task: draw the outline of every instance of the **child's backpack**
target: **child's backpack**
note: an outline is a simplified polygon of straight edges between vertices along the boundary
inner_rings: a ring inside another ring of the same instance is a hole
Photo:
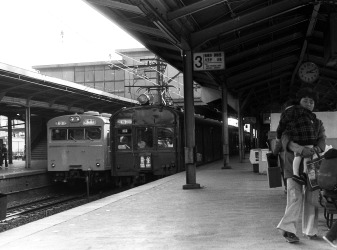
[[[318,184],[321,189],[329,190],[333,190],[336,187],[337,183],[337,149],[332,148],[325,153],[324,156],[325,159],[321,163],[318,175]]]

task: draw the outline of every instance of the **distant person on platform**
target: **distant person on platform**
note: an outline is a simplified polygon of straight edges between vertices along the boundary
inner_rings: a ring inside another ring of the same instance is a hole
[[[2,149],[2,153],[1,164],[1,168],[3,164],[3,161],[5,161],[5,165],[6,169],[8,166],[7,155],[8,157],[8,152],[5,144],[3,144]]]
[[[2,169],[3,162],[3,158],[2,154],[3,156],[2,151],[2,146],[0,143],[0,162],[1,166],[0,164],[0,169]]]

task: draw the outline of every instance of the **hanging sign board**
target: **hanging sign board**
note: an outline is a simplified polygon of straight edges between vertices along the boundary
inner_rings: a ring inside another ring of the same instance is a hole
[[[214,52],[194,53],[193,56],[193,67],[194,71],[200,71],[217,70],[221,70],[225,69],[224,52]]]

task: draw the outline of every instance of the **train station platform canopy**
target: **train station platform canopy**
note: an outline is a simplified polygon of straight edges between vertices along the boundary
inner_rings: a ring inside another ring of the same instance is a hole
[[[95,89],[71,82],[46,76],[33,71],[19,68],[6,64],[0,63],[0,115],[13,117],[17,116],[18,120],[24,120],[25,108],[30,107],[32,115],[38,115],[46,117],[53,117],[59,115],[70,113],[82,113],[86,111],[97,111],[103,113],[112,113],[123,107],[127,107],[137,105],[137,101],[132,100]]]
[[[295,94],[300,87],[307,86],[313,87],[319,94],[321,100],[316,106],[317,110],[328,111],[335,110],[337,105],[336,91],[337,67],[337,35],[336,23],[337,1],[293,0],[276,0],[272,1],[258,0],[243,1],[231,0],[198,0],[158,0],[154,1],[146,0],[83,0],[115,23],[140,42],[151,51],[178,69],[183,71],[182,51],[202,52],[200,53],[223,51],[225,55],[225,70],[209,71],[195,71],[192,78],[202,86],[219,90],[224,82],[229,93],[239,99],[241,104],[242,114],[256,114],[264,112],[272,112],[275,108],[278,112],[282,104]],[[307,61],[315,63],[319,68],[320,75],[318,81],[306,83],[300,80],[298,76],[298,71],[301,65]],[[213,101],[218,104],[221,109],[221,101]]]

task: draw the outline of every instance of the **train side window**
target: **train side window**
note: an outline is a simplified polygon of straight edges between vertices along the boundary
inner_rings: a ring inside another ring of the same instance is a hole
[[[145,127],[147,128],[137,128],[136,132],[137,136],[137,149],[153,148],[153,128],[149,127]]]
[[[174,134],[174,129],[172,128],[158,128],[157,131],[157,137],[158,149],[169,148],[173,148]]]
[[[66,135],[67,137],[67,129],[62,129],[56,128],[58,129],[52,129],[51,132],[51,139],[54,140],[65,140],[67,139]]]
[[[75,140],[73,141],[79,140],[83,140],[84,138],[84,129],[82,128],[72,128],[70,129],[69,127],[68,132],[68,140]]]
[[[132,143],[131,139],[131,135],[118,135],[117,138],[118,145],[117,146],[118,150],[130,150],[131,148]]]
[[[101,139],[101,128],[97,127],[89,127],[91,128],[87,127],[89,128],[85,128],[85,138],[91,140],[97,140]]]

